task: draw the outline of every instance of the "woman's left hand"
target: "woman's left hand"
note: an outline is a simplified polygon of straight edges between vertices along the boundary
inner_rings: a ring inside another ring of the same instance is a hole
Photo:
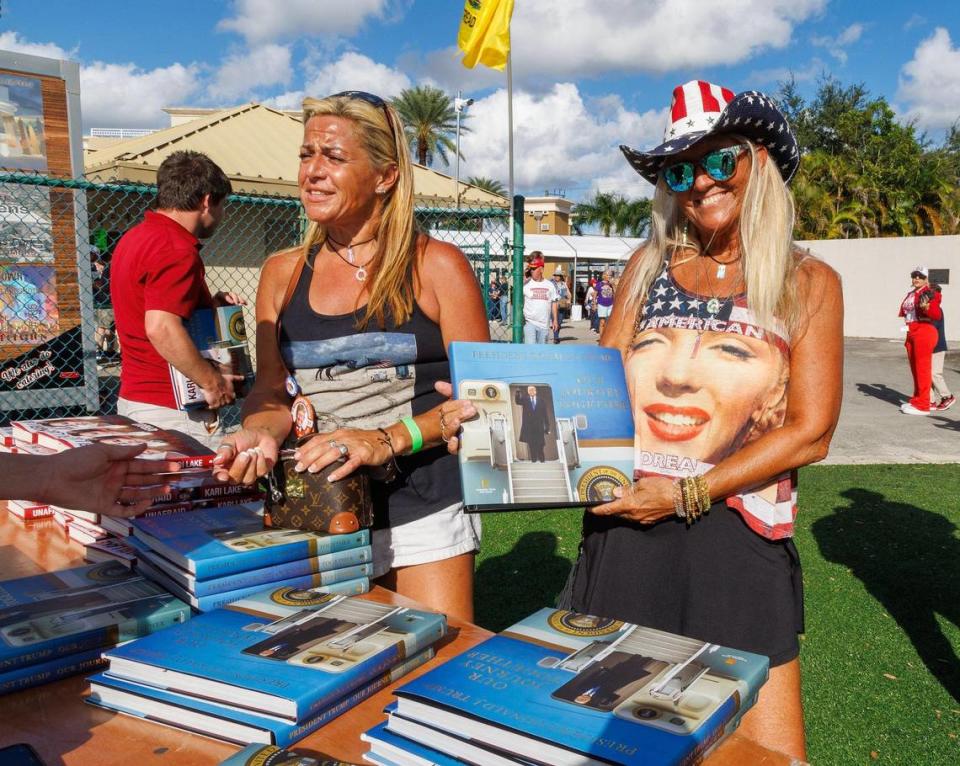
[[[382,466],[392,458],[391,451],[382,434],[378,430],[338,429],[335,431],[316,435],[296,449],[294,456],[297,461],[295,470],[316,473],[342,458],[347,461],[329,475],[329,481],[336,481],[346,477],[361,466]]]
[[[644,477],[635,482],[630,488],[615,488],[614,493],[617,500],[587,509],[592,513],[601,516],[611,516],[616,515],[641,524],[653,524],[675,515],[673,499],[673,480],[665,477]]]

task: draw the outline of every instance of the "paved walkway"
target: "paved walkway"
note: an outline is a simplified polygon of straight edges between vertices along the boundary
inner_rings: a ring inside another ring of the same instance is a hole
[[[927,417],[907,416],[899,412],[899,406],[912,392],[912,382],[902,340],[848,338],[845,342],[845,368],[842,412],[826,463],[835,464],[920,463],[960,463],[960,404],[948,411]],[[565,322],[561,330],[561,343],[596,343],[597,335],[589,330],[588,321]],[[960,395],[960,349],[948,352],[945,368],[946,381],[956,395]]]

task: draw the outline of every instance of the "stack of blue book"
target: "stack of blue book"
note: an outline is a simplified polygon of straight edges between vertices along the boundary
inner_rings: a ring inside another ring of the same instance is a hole
[[[155,640],[153,635],[106,652],[109,669],[90,678],[91,693],[87,701],[100,707],[239,744],[260,743],[286,747],[433,657],[434,645],[447,633],[444,615],[356,598],[290,588],[273,588],[196,617]]]
[[[103,664],[101,657],[104,648],[184,622],[190,618],[191,610],[186,604],[115,560],[101,563],[0,582],[0,695],[95,669]]]
[[[323,535],[297,530],[264,528],[262,514],[248,507],[235,506],[130,520],[132,535],[126,540],[137,552],[136,569],[203,613],[270,587],[313,590],[350,595],[365,593],[369,590],[372,571],[372,555],[368,529],[344,535]]]
[[[753,705],[768,673],[769,658],[612,619],[544,608],[502,632],[397,689],[387,722],[361,735],[372,746],[365,759],[381,766],[469,763],[478,766],[504,766],[533,763],[561,766],[658,765],[699,763],[712,748],[738,726],[744,713]]]

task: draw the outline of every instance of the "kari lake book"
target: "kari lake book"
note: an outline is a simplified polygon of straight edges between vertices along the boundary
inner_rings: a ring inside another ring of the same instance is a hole
[[[383,604],[360,598],[328,595],[311,590],[284,587],[266,590],[197,617],[160,635],[130,642],[107,652],[110,676],[190,696],[231,701],[229,705],[263,715],[271,715],[299,722],[437,642],[446,632],[446,619],[442,614]]]
[[[693,764],[737,726],[744,712],[752,706],[769,670],[768,657],[606,618],[544,608],[502,632],[397,689],[397,716],[486,747],[496,748],[513,757],[561,766],[667,764]],[[409,737],[414,729],[387,724],[387,728]]]
[[[598,347],[456,342],[450,344],[449,355],[455,398],[473,401],[479,416],[463,424],[460,440],[459,461],[465,507],[471,511],[517,510],[592,506],[612,500],[614,488],[631,484],[634,455],[634,429],[620,354],[615,350]]]

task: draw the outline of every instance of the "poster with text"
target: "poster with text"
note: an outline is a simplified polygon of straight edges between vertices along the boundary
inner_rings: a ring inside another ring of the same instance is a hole
[[[0,168],[12,169],[47,170],[47,162],[43,115],[43,101],[40,78],[18,75],[0,74]]]
[[[56,277],[53,266],[42,265],[0,265],[0,347],[17,346],[34,346],[47,342],[60,333],[59,309],[57,300]]]
[[[52,234],[50,191],[45,187],[0,182],[0,265],[45,262],[54,262]]]

